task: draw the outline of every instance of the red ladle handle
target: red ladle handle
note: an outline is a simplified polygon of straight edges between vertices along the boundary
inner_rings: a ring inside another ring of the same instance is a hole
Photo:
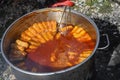
[[[66,1],[64,1],[53,4],[52,7],[58,7],[63,6],[67,6],[71,7],[75,5],[74,4],[72,1],[68,0]]]

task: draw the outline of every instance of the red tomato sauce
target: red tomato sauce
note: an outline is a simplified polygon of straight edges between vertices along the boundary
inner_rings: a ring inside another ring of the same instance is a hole
[[[92,40],[88,42],[84,43],[76,40],[74,37],[69,35],[70,36],[62,36],[58,39],[53,38],[55,39],[49,41],[45,43],[40,45],[34,52],[31,52],[27,55],[26,64],[28,67],[28,68],[32,69],[30,68],[34,67],[40,72],[44,72],[55,71],[60,70],[76,65],[76,63],[75,62],[79,60],[79,57],[80,53],[87,49],[93,50],[94,49],[94,42]],[[74,58],[70,57],[73,59],[69,59],[69,54],[68,54],[69,52],[73,52],[77,54],[74,54]],[[55,57],[55,61],[51,61],[51,55],[54,54],[56,58]],[[92,42],[93,44],[91,44]]]

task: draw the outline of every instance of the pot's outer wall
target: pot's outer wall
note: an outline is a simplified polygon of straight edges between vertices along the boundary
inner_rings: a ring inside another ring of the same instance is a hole
[[[91,59],[93,56],[98,46],[99,40],[99,34],[98,29],[94,22],[90,19],[83,15],[79,13],[77,13],[73,11],[72,12],[70,18],[71,16],[71,22],[69,22],[69,20],[66,21],[65,16],[63,18],[63,22],[65,23],[72,23],[74,25],[82,25],[83,28],[90,34],[92,38],[96,43],[96,45],[91,55],[85,60],[79,64],[70,68],[69,68],[65,70],[55,72],[47,73],[34,73],[25,71],[18,68],[11,63],[8,58],[9,51],[11,43],[15,41],[19,36],[21,33],[22,32],[32,25],[33,23],[38,22],[52,20],[56,20],[58,23],[61,16],[62,11],[64,10],[60,8],[44,8],[46,9],[37,10],[27,14],[17,20],[11,24],[5,32],[2,39],[1,50],[2,50],[2,54],[7,63],[13,68],[13,71],[16,76],[18,79],[19,80],[51,80],[82,80],[86,80],[84,79],[90,71],[91,69],[92,64]]]
[[[17,80],[90,80],[91,77],[93,73],[94,65],[93,66],[94,62],[93,59],[88,60],[85,64],[84,64],[79,67],[76,68],[76,69],[62,73],[58,74],[50,75],[46,75],[42,76],[44,75],[40,76],[39,74],[39,76],[33,75],[35,76],[30,76],[32,75],[22,73],[14,69],[12,69],[13,72],[17,78]]]

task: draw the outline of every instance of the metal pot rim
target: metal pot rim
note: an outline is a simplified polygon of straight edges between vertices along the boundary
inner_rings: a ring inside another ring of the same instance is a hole
[[[3,35],[1,42],[1,49],[2,55],[6,62],[14,69],[23,73],[31,75],[36,75],[41,76],[46,75],[50,75],[63,73],[74,69],[80,66],[90,59],[94,54],[98,46],[99,42],[99,35],[100,35],[97,27],[95,23],[89,18],[88,17],[88,16],[82,14],[72,10],[71,12],[81,16],[85,18],[87,20],[93,25],[96,30],[97,35],[96,44],[94,49],[91,55],[79,64],[76,65],[66,69],[58,71],[45,73],[37,73],[21,70],[23,69],[18,68],[11,63],[6,57],[3,50],[3,45],[2,47],[4,39],[4,38],[6,34],[13,24],[15,24],[17,21],[25,16],[26,16],[34,12],[51,11],[49,10],[61,10],[61,11],[64,9],[60,8],[43,8],[45,9],[41,9],[30,12],[22,16],[13,22],[7,29]]]

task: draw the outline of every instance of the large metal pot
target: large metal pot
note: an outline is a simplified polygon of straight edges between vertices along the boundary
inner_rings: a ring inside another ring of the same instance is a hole
[[[95,47],[91,55],[85,60],[79,64],[74,66],[70,68],[59,71],[46,73],[35,73],[22,70],[15,66],[9,61],[8,57],[10,46],[10,45],[18,36],[19,35],[25,30],[32,24],[36,22],[43,21],[51,20],[55,20],[59,22],[60,17],[63,10],[62,8],[44,8],[46,9],[42,9],[34,11],[25,15],[18,19],[10,25],[6,31],[5,32],[2,38],[1,47],[2,54],[7,63],[11,66],[13,73],[16,76],[17,80],[87,80],[91,73],[93,68],[93,56],[98,46],[99,40],[99,34],[98,29],[94,22],[90,19],[84,15],[81,14],[74,11],[71,11],[71,21],[73,25],[77,25],[81,24],[85,26],[83,28],[90,34],[92,38],[96,43]],[[66,23],[70,23],[65,20],[65,15],[63,18],[63,22]]]

